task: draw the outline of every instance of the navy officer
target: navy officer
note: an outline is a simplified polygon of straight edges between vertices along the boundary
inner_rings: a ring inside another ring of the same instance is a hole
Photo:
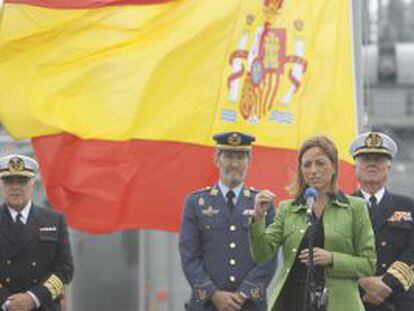
[[[411,198],[391,192],[386,187],[392,160],[397,152],[397,146],[393,139],[387,135],[379,132],[368,132],[358,136],[351,145],[350,152],[356,161],[355,168],[359,184],[359,189],[356,194],[366,200],[376,240],[377,264],[375,276],[360,279],[359,284],[363,291],[363,300],[367,311],[405,311],[414,310],[414,273],[413,269],[414,261],[414,204]]]
[[[0,208],[0,309],[8,311],[23,311],[34,310],[51,311],[60,310],[59,301],[66,287],[72,279],[73,271],[73,263],[66,224],[63,215],[50,209],[42,208],[32,202],[32,196],[34,188],[35,178],[38,172],[38,164],[34,159],[21,155],[11,155],[0,158],[0,188],[4,203]]]

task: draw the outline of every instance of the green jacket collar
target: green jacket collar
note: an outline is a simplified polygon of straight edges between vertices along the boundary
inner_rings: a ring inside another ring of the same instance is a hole
[[[347,208],[349,205],[349,201],[345,194],[341,191],[339,191],[335,194],[330,194],[329,197],[330,198],[329,202],[331,205],[343,208]],[[293,212],[297,212],[301,210],[306,210],[306,201],[303,196],[302,194],[300,197],[295,200],[294,201],[292,205],[292,210]]]

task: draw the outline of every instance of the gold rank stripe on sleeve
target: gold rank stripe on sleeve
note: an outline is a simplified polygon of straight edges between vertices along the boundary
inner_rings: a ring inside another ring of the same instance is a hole
[[[387,271],[389,273],[395,277],[401,284],[406,292],[407,291],[414,285],[414,272],[412,268],[408,265],[405,263],[401,261],[395,261],[390,267]]]
[[[65,289],[65,285],[64,284],[60,279],[59,277],[54,274],[52,274],[44,283],[43,285],[47,288],[51,295],[52,299],[56,299],[59,295],[63,293]]]

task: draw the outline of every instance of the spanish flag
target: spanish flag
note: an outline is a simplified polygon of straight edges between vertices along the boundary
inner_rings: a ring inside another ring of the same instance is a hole
[[[313,0],[57,0],[6,0],[2,8],[0,26],[0,121],[15,139],[31,138],[41,166],[41,174],[51,206],[66,213],[70,225],[75,228],[95,233],[134,228],[156,229],[174,231],[179,228],[183,198],[187,192],[216,183],[217,178],[212,135],[222,131],[235,130],[250,133],[258,138],[246,184],[259,188],[271,188],[281,199],[287,196],[286,187],[292,179],[296,161],[296,152],[302,141],[309,136],[324,134],[332,138],[339,147],[341,162],[341,186],[349,191],[355,184],[352,174],[352,161],[348,155],[348,146],[356,132],[356,108],[354,92],[351,9],[350,1]]]

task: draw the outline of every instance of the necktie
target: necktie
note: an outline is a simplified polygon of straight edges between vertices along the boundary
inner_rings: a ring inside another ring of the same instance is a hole
[[[371,195],[369,199],[371,209],[375,209],[379,206],[377,204],[377,200],[375,196],[373,195]]]
[[[227,205],[230,211],[231,212],[232,212],[235,206],[233,199],[235,198],[235,194],[233,190],[229,190],[226,195],[227,199]]]
[[[372,219],[376,218],[376,216],[378,212],[378,206],[376,197],[373,194],[369,199],[370,204],[369,207],[369,213]]]
[[[24,224],[22,220],[22,216],[21,213],[18,213],[16,217],[15,223],[17,227],[18,226],[20,228],[21,228],[25,225]]]

